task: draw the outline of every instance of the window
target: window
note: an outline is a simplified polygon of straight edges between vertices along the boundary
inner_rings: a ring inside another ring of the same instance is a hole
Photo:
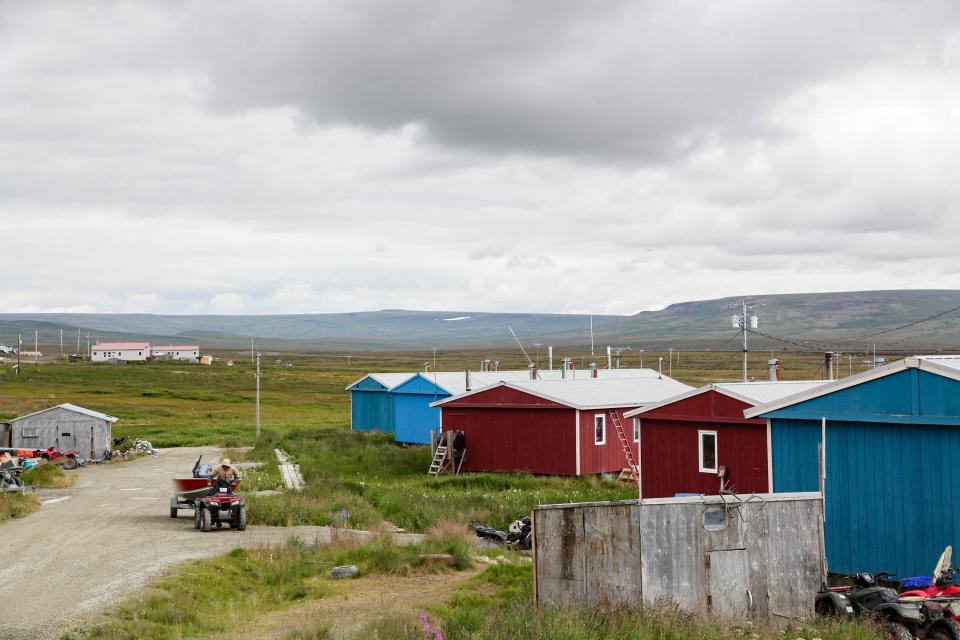
[[[35,438],[39,437],[39,427],[23,427],[20,435],[24,438]]]
[[[718,455],[717,450],[717,431],[699,431],[699,460],[700,472],[709,473],[716,473],[718,469],[717,460]]]
[[[605,415],[601,414],[595,414],[594,418],[595,432],[595,445],[601,445],[605,444],[605,435],[606,431],[605,426]]]
[[[633,418],[633,439],[635,443],[640,441],[640,418]]]

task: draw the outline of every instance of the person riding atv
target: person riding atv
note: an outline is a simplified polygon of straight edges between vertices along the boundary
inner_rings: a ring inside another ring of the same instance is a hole
[[[223,458],[221,463],[213,468],[211,474],[211,478],[213,482],[209,495],[212,496],[218,493],[219,488],[224,486],[229,487],[240,479],[240,475],[237,469],[233,466],[228,458]]]

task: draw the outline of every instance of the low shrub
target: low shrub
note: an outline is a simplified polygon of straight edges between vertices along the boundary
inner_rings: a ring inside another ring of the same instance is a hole
[[[21,475],[24,484],[40,488],[68,488],[73,486],[76,481],[76,475],[66,473],[60,465],[52,463],[43,463],[35,466],[24,471]]]
[[[39,509],[40,505],[39,500],[32,494],[23,494],[15,492],[8,493],[0,493],[0,522],[12,519],[22,518]]]

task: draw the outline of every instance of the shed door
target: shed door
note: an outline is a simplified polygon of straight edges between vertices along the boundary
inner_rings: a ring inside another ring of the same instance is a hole
[[[75,423],[71,422],[59,421],[55,423],[56,433],[56,448],[63,452],[76,450],[76,444]]]
[[[709,606],[712,614],[726,618],[746,618],[749,614],[751,596],[748,592],[749,584],[749,568],[747,552],[743,549],[708,552],[707,567],[709,590]]]

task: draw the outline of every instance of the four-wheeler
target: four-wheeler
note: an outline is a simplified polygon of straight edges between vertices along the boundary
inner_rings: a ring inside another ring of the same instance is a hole
[[[885,636],[890,640],[911,640],[915,638],[935,640],[960,640],[960,625],[954,620],[944,615],[945,603],[932,599],[904,599],[892,588],[878,584],[878,580],[886,581],[896,576],[885,572],[875,574],[859,573],[849,576],[853,581],[853,585],[828,588],[824,587],[816,596],[815,610],[819,615],[846,617],[865,617],[880,618],[884,623]]]
[[[197,500],[210,494],[213,486],[211,465],[202,463],[202,455],[193,466],[191,477],[173,479],[174,494],[171,498],[170,505],[170,518],[177,518],[179,509],[195,509]],[[230,486],[231,491],[236,489],[236,482]]]
[[[208,532],[214,524],[218,529],[224,524],[239,531],[245,530],[247,523],[247,515],[244,498],[234,494],[230,484],[221,480],[216,484],[216,492],[208,496],[196,500],[194,526],[204,532]]]
[[[75,469],[80,465],[77,452],[62,452],[53,447],[42,450],[38,450],[36,457],[42,458],[46,461],[61,465],[64,469],[69,470]]]

